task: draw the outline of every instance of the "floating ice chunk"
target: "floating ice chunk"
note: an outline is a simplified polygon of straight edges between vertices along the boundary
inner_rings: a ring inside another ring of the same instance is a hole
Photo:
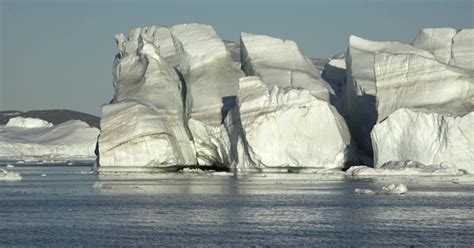
[[[14,166],[10,164],[8,164],[7,163],[6,168],[14,168]]]
[[[0,181],[21,181],[22,179],[22,178],[20,174],[21,173],[9,171],[2,169],[0,169]]]
[[[381,189],[386,192],[388,194],[394,194],[398,195],[400,194],[404,194],[408,192],[408,188],[403,184],[391,184],[387,186],[385,186]]]
[[[34,118],[15,117],[10,119],[9,120],[5,127],[27,128],[46,128],[51,127],[54,125],[53,124],[43,120],[35,118]]]
[[[370,194],[375,194],[377,193],[370,189],[361,189],[357,188],[355,189],[354,190],[354,194],[365,194],[372,195]]]
[[[434,176],[432,175],[443,176],[447,175],[454,176],[461,175],[465,174],[454,166],[444,163],[437,165],[425,165],[415,161],[391,161],[384,164],[380,168],[375,168],[364,166],[352,166],[344,173],[349,176],[360,177],[383,176]]]

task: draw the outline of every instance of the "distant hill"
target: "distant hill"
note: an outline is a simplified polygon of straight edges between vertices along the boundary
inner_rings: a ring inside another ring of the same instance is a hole
[[[62,109],[55,109],[53,110],[35,110],[26,112],[14,111],[0,111],[0,125],[5,125],[8,121],[11,118],[19,116],[24,117],[37,118],[45,120],[54,124],[59,124],[71,120],[80,120],[85,122],[89,125],[93,127],[99,128],[100,124],[100,118],[96,116],[80,112],[70,110]]]

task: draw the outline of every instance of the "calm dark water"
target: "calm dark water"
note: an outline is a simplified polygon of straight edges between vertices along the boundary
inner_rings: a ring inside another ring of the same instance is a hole
[[[341,177],[287,174],[260,174],[235,177],[227,175],[188,174],[138,175],[124,177],[91,175],[87,166],[17,166],[13,169],[22,172],[23,182],[0,182],[0,247],[21,246],[46,246],[61,247],[82,246],[91,247],[114,246],[261,246],[265,247],[284,246],[357,246],[408,245],[441,246],[445,245],[468,246],[474,244],[474,179],[444,178],[353,179]],[[381,194],[371,195],[353,195],[354,188],[367,188],[377,191],[383,186],[394,182],[404,182],[410,191],[402,196]]]

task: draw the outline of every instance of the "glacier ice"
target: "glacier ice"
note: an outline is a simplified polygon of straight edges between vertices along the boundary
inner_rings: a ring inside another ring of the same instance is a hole
[[[103,106],[101,125],[102,130],[99,140],[100,163],[102,168],[118,166],[139,167],[218,166],[230,167],[240,170],[276,167],[342,167],[350,155],[350,135],[343,119],[330,102],[334,92],[308,58],[302,55],[293,41],[284,41],[276,38],[242,33],[242,45],[222,41],[211,26],[192,23],[166,27],[154,26],[132,29],[127,38],[124,34],[115,35],[119,51],[114,63],[114,78],[115,96],[111,103]],[[268,141],[276,132],[280,137],[272,144]],[[272,159],[275,147],[282,151]],[[255,73],[265,78],[245,77]],[[278,51],[265,50],[265,46],[271,46]],[[249,94],[256,94],[254,99],[249,99]],[[244,72],[239,68],[241,61]]]
[[[474,169],[470,162],[474,157],[474,152],[471,148],[474,143],[474,126],[473,122],[474,98],[474,71],[466,66],[466,61],[460,60],[455,60],[453,50],[457,43],[455,38],[459,36],[474,43],[474,35],[465,38],[463,33],[469,33],[469,29],[457,31],[451,28],[423,29],[412,44],[419,49],[426,49],[433,56],[428,56],[419,52],[399,51],[395,53],[384,51],[374,54],[373,59],[376,90],[376,108],[377,120],[371,134],[371,138],[374,155],[374,166],[378,167],[389,161],[413,160],[426,164],[438,165],[444,163],[453,165],[459,169],[472,173]],[[461,57],[469,51],[456,55]],[[462,42],[459,46],[463,47]]]
[[[445,163],[454,165],[459,169],[472,173],[474,169],[472,162],[474,158],[474,111],[462,117],[450,117],[440,114],[402,108],[396,111],[383,121],[377,124],[372,132],[372,141],[374,148],[374,166],[379,167],[386,162],[391,161],[414,160],[426,164],[438,164]]]
[[[402,108],[406,108],[423,109],[449,116],[462,116],[474,110],[474,71],[464,69],[444,64],[434,59],[427,58],[414,54],[393,54],[381,52],[375,55],[375,62],[376,92],[378,122],[383,120],[396,110]]]
[[[5,169],[0,169],[0,181],[21,181],[22,179],[22,177],[20,173],[12,171],[4,170]]]
[[[350,157],[350,135],[343,119],[332,105],[314,96],[309,90],[279,87],[275,85],[270,89],[259,77],[249,76],[240,79],[238,98],[240,118],[243,137],[240,153],[248,155],[250,158],[244,158],[245,163],[240,163],[238,168],[242,169],[246,166],[259,169],[286,167],[310,168],[314,167],[333,168],[342,168],[344,164]]]
[[[474,62],[472,58],[474,57],[474,44],[473,46],[474,29],[464,29],[458,30],[451,28],[426,28],[421,30],[419,34],[411,44],[415,47],[428,51],[434,55],[436,59],[442,63],[447,64],[466,69],[474,70]]]
[[[235,106],[235,97],[237,93],[239,80],[244,74],[232,59],[223,42],[211,26],[199,24],[183,24],[171,27],[171,31],[179,59],[179,70],[186,85],[187,93],[185,99],[185,106],[187,119],[187,125],[192,136],[196,152],[198,164],[202,166],[209,165],[222,165],[229,164],[229,158],[230,142],[225,128],[222,124],[229,110]]]
[[[383,42],[366,40],[356,36],[350,36],[349,41],[349,46],[345,57],[345,61],[347,76],[347,82],[343,88],[343,92],[342,103],[347,123],[350,129],[354,140],[358,146],[360,155],[372,157],[372,147],[370,137],[370,133],[377,120],[377,115],[375,98],[376,94],[376,81],[374,68],[375,64],[375,55],[381,52],[396,54],[400,53],[417,54],[424,57],[433,58],[434,56],[427,51],[422,50],[409,45],[397,42]]]
[[[185,116],[184,107],[182,100],[183,86],[174,67],[159,54],[159,47],[143,35],[136,38],[130,37],[127,43],[128,49],[138,49],[134,51],[123,52],[119,45],[119,51],[123,54],[115,64],[114,77],[115,95],[112,103],[103,106],[101,124],[101,134],[99,138],[99,163],[103,166],[141,166],[170,167],[178,165],[188,165],[196,163],[194,148],[184,123]]]
[[[300,88],[308,90],[315,96],[321,99],[329,102],[331,97],[334,93],[331,87],[322,79],[320,71],[315,67],[310,59],[302,55],[296,43],[290,40],[285,40],[263,35],[258,35],[247,33],[241,33],[241,61],[243,69],[248,76],[259,76],[270,90],[275,86],[282,88],[290,87],[296,89]]]
[[[464,148],[472,146],[472,114],[474,106],[472,29],[457,30],[449,28],[423,29],[411,44],[365,40],[356,36],[350,36],[347,52],[328,59],[311,59],[303,55],[295,42],[257,34],[241,33],[240,44],[222,40],[211,26],[193,23],[176,25],[171,27],[153,26],[132,29],[127,36],[122,34],[116,35],[118,50],[113,71],[115,94],[111,102],[103,106],[102,130],[99,140],[100,165],[105,166],[176,168],[191,166],[224,166],[238,171],[295,168],[340,168],[354,160],[354,142],[359,150],[359,160],[376,168],[370,170],[356,167],[351,172],[379,174],[425,173],[442,165],[439,173],[449,173],[458,169],[469,172],[473,170],[467,161],[471,161],[473,152]],[[403,169],[380,168],[388,162],[400,164]],[[429,166],[415,169],[402,161],[410,161]]]
[[[94,160],[95,156],[94,150],[95,150],[99,130],[90,126],[84,122],[76,120],[69,121],[56,125],[50,123],[40,119],[30,118],[16,117],[10,119],[6,125],[0,127],[0,160],[23,160],[27,159],[30,161],[55,160],[59,161],[72,160]]]

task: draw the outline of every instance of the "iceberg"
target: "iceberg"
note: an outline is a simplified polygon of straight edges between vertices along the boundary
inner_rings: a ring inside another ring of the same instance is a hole
[[[178,169],[185,167],[203,167],[215,166],[241,170],[266,168],[307,167],[342,168],[351,155],[351,138],[343,119],[331,103],[334,92],[321,76],[321,71],[314,66],[311,60],[301,54],[294,42],[261,35],[242,34],[241,45],[222,41],[211,26],[192,23],[168,27],[153,26],[131,30],[128,37],[122,34],[116,35],[118,50],[113,69],[115,94],[111,103],[104,105],[101,123],[102,131],[99,140],[99,159],[102,171],[119,167]],[[271,51],[264,48],[271,45],[276,51]],[[239,69],[240,62],[244,70]]]
[[[461,170],[472,173],[474,169],[471,162],[474,157],[474,135],[473,131],[474,127],[474,70],[467,68],[463,60],[456,61],[453,51],[458,36],[474,41],[474,35],[463,37],[467,30],[445,29],[423,29],[412,45],[425,49],[434,56],[430,57],[419,53],[402,52],[395,53],[381,52],[374,55],[374,71],[376,86],[376,102],[377,122],[372,131],[371,138],[374,154],[374,166],[378,167],[389,161],[415,160],[423,164],[450,164]]]
[[[314,96],[310,90],[298,89],[289,87],[281,88],[275,85],[269,90],[267,85],[258,77],[254,76],[240,78],[238,100],[238,108],[240,116],[241,134],[241,139],[234,142],[238,144],[238,153],[249,157],[240,157],[241,161],[237,168],[241,170],[250,169],[291,168],[342,168],[347,160],[351,158],[350,135],[343,119],[331,104]]]
[[[95,149],[99,133],[99,129],[91,127],[85,122],[77,120],[72,120],[56,125],[40,119],[19,117],[15,117],[10,119],[6,125],[0,127],[0,160],[20,160],[39,161],[50,160],[57,161],[80,160],[95,160]]]

